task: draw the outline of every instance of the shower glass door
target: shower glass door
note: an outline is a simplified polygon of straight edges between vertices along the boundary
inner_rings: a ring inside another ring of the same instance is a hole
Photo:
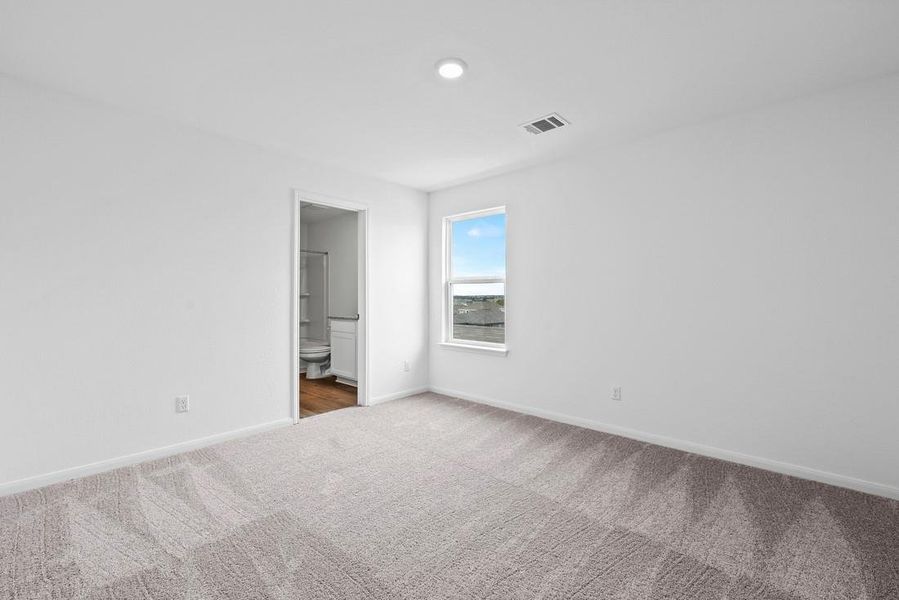
[[[309,250],[300,250],[300,336],[301,340],[327,341],[328,312],[328,253]]]

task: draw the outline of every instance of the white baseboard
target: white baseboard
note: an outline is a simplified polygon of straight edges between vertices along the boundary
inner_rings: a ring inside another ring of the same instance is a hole
[[[369,399],[369,406],[430,391],[448,396],[599,431],[684,451],[867,493],[899,500],[899,488],[824,471],[732,451],[669,437],[604,423],[598,421],[492,399],[436,386],[422,386]],[[0,496],[20,492],[141,462],[148,461],[293,424],[291,417],[278,420],[101,461],[0,484]]]
[[[285,418],[274,421],[204,437],[144,451],[39,475],[0,484],[0,496],[33,489],[130,465],[160,458],[234,439],[293,424],[293,418]]]
[[[547,419],[616,435],[709,457],[736,463],[871,494],[899,500],[899,488],[829,472],[741,453],[669,437],[604,423],[598,421],[487,398],[436,386],[430,386],[430,391],[448,396]]]
[[[369,399],[368,405],[371,406],[385,402],[402,398],[430,391],[430,386],[421,386],[419,387],[413,388],[393,393],[372,398]]]

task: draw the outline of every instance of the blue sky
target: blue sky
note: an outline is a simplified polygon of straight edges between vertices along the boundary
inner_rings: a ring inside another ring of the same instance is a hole
[[[452,244],[453,254],[452,259],[453,275],[458,277],[481,276],[505,276],[506,228],[506,214],[499,214],[454,222],[452,229]],[[500,286],[492,285],[488,287],[463,291],[459,293],[502,293]]]

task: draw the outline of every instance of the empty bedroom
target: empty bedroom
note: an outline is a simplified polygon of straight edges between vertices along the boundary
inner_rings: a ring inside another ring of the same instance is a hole
[[[652,600],[899,600],[899,2],[892,0],[632,0],[484,1],[0,0],[0,600],[587,599]]]

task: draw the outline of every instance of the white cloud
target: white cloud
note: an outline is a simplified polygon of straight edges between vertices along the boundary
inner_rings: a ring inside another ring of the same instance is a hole
[[[471,228],[467,231],[467,235],[474,238],[489,237],[487,238],[500,237],[504,234],[503,228],[490,225],[485,226],[476,226]]]

